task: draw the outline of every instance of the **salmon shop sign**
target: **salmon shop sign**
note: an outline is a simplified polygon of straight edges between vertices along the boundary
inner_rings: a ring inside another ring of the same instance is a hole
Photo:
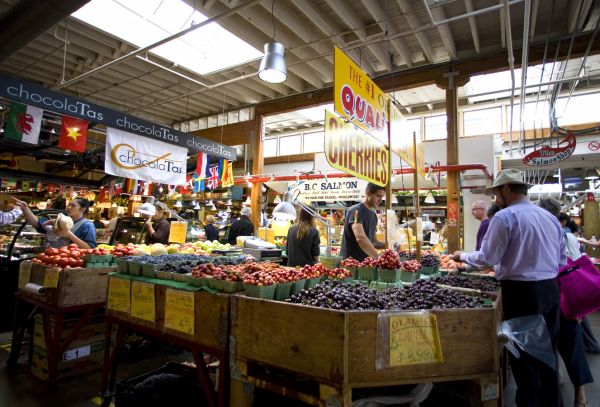
[[[364,197],[367,181],[356,178],[350,178],[332,179],[321,178],[306,181],[292,188],[291,192],[295,193],[299,190],[298,200],[303,202],[326,201],[361,201]]]

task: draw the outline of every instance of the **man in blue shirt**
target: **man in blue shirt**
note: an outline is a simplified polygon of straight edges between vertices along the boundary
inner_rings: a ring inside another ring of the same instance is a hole
[[[566,264],[565,246],[561,227],[556,218],[547,211],[531,203],[527,197],[529,184],[524,182],[520,170],[508,169],[500,172],[491,187],[486,189],[486,193],[495,195],[497,204],[502,208],[491,220],[480,250],[471,253],[455,252],[453,258],[477,267],[494,264],[497,278],[502,284],[502,303],[505,320],[522,316],[540,314],[544,317],[556,355],[556,350],[559,334],[559,317],[560,293],[557,278],[559,268]],[[553,369],[528,354],[522,352],[519,359],[510,356],[510,361],[517,386],[516,401],[517,406],[561,406],[557,369]]]

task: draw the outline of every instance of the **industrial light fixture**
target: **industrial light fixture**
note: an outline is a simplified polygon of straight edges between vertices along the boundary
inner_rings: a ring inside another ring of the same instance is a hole
[[[177,200],[174,205],[174,207],[178,208],[182,208],[183,206],[182,202],[181,200]]]
[[[155,197],[151,196],[147,198],[146,202],[139,207],[136,211],[137,212],[141,214],[150,216],[154,216],[156,212],[156,207],[155,209],[154,203]]]
[[[273,203],[278,204],[282,202],[282,201],[279,195],[277,195],[273,202]]]
[[[286,191],[284,195],[283,201],[276,206],[273,211],[273,217],[277,219],[290,220],[295,220],[297,215],[295,207],[293,203],[293,195],[290,191]]]
[[[430,191],[429,191],[426,196],[424,202],[430,204],[435,204],[436,202],[433,193]]]
[[[440,218],[438,217],[435,222],[437,224],[441,224],[442,223]]]
[[[229,198],[226,202],[226,206],[232,206],[232,200],[230,199]]]
[[[197,210],[201,209],[201,208],[198,202],[196,201],[194,201],[194,204],[192,209]]]
[[[264,55],[260,65],[258,75],[261,80],[271,83],[279,83],[284,82],[287,78],[286,64],[284,58],[285,47],[280,43],[275,41],[275,30],[274,7],[275,0],[272,0],[272,10],[273,34],[272,41],[265,44],[264,49]]]

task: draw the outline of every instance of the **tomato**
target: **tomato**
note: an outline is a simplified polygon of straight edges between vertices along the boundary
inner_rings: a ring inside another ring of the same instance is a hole
[[[34,258],[30,261],[33,263],[42,263],[42,261],[38,258]]]
[[[71,267],[77,267],[78,261],[78,259],[73,258],[69,258],[71,259],[68,259],[68,265]]]
[[[67,255],[69,254],[69,250],[65,248],[60,248],[59,250],[59,254],[67,254]]]
[[[67,267],[65,266],[69,265],[69,259],[67,258],[60,258],[58,261],[58,266],[63,267]]]
[[[79,267],[83,267],[84,263],[85,262],[81,259],[77,259],[77,265],[75,266]]]
[[[73,243],[69,244],[67,247],[70,249],[78,249],[78,248],[77,244]]]
[[[78,250],[74,250],[70,252],[70,257],[75,259],[79,259],[81,256],[81,252]]]
[[[60,252],[59,255],[59,257],[63,258],[67,258],[70,257],[70,253],[68,252]]]
[[[46,248],[45,254],[49,256],[54,256],[59,254],[59,250],[55,248],[48,248],[47,250]]]

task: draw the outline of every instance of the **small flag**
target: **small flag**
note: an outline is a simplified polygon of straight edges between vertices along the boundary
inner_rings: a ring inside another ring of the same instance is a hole
[[[226,160],[224,160],[221,180],[223,188],[224,187],[228,187],[234,185],[233,174],[232,161]]]
[[[115,180],[111,180],[108,185],[108,191],[109,199],[113,197],[115,194]]]
[[[23,104],[11,102],[10,112],[8,116],[6,129],[4,138],[34,144],[38,144],[39,137],[43,113],[43,110],[39,108]]]
[[[36,192],[42,192],[44,188],[43,187],[43,183],[41,182],[39,182],[37,183]]]
[[[17,187],[17,180],[13,179],[5,179],[5,185],[7,189],[16,189]]]
[[[62,149],[79,152],[85,152],[86,146],[88,123],[87,121],[62,115],[62,121],[61,132],[58,146]]]
[[[22,181],[21,184],[21,190],[25,191],[29,191],[30,187],[30,182],[28,181]]]
[[[115,179],[115,184],[114,195],[119,195],[123,193],[123,191],[124,181],[122,177],[119,177]]]
[[[197,162],[196,169],[195,173],[200,177],[204,177],[206,176],[205,172],[206,164],[208,161],[208,155],[205,153],[200,153],[200,151],[197,155]]]
[[[210,167],[208,181],[206,187],[210,189],[214,189],[218,188],[219,183],[218,166],[212,166],[214,167]]]

